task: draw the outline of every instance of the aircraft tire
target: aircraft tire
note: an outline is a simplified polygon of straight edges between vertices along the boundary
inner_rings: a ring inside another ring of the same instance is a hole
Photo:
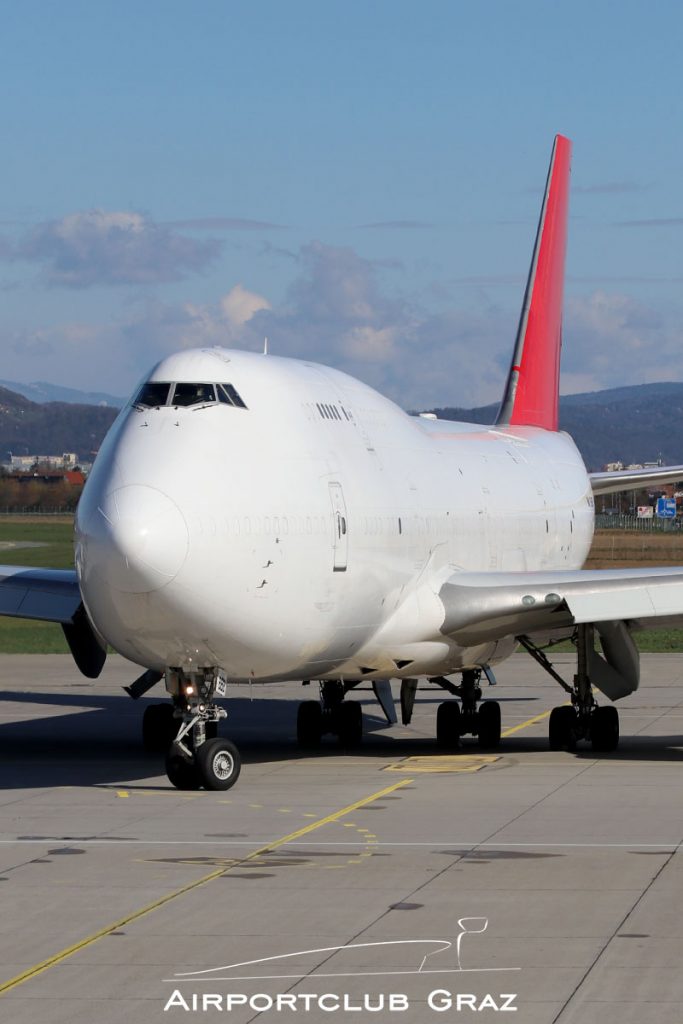
[[[565,706],[555,707],[551,712],[549,720],[549,744],[551,750],[574,750],[575,742],[574,727],[576,720],[576,713],[573,707]]]
[[[224,791],[230,789],[236,782],[239,776],[241,768],[241,758],[235,745],[226,739],[215,738],[206,741],[196,750],[195,756],[199,777],[205,789],[216,791]]]
[[[493,749],[500,745],[501,733],[501,713],[500,704],[496,701],[485,701],[480,706],[477,715],[479,745],[484,748]]]
[[[439,747],[446,750],[457,750],[460,744],[460,705],[455,701],[444,701],[437,707],[436,740]]]
[[[362,743],[363,731],[362,708],[358,702],[352,701],[343,701],[337,709],[337,721],[338,737],[341,745],[346,748],[358,747]]]
[[[319,701],[304,701],[299,704],[297,715],[297,739],[299,746],[303,749],[317,749],[320,745],[322,734],[322,711]]]
[[[176,789],[183,790],[195,790],[201,788],[201,781],[198,769],[196,763],[188,762],[185,758],[171,750],[168,753],[166,759],[166,772],[169,780]]]
[[[171,745],[177,733],[179,726],[179,721],[173,717],[173,706],[169,703],[149,705],[144,711],[142,721],[142,733],[143,747],[147,752],[158,753],[166,751]]]
[[[617,709],[612,706],[597,707],[593,712],[590,723],[590,734],[593,750],[597,752],[613,752],[617,748],[619,741],[619,719]]]

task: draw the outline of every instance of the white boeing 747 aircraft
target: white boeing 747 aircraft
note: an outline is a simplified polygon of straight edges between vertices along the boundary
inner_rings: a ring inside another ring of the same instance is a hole
[[[514,352],[499,415],[491,427],[411,416],[358,380],[315,363],[219,348],[184,351],[164,359],[151,371],[109,431],[81,497],[75,524],[76,571],[0,567],[0,614],[61,622],[79,670],[93,678],[102,670],[107,644],[146,670],[127,690],[136,698],[163,679],[171,700],[148,708],[142,725],[147,747],[166,750],[167,776],[179,788],[228,789],[239,775],[239,753],[216,731],[231,684],[303,679],[320,681],[320,699],[300,704],[297,733],[302,746],[315,747],[324,732],[334,732],[346,746],[362,739],[361,705],[345,696],[362,681],[370,681],[389,721],[396,719],[389,680],[400,679],[402,721],[410,721],[419,676],[452,695],[438,708],[437,741],[451,750],[469,732],[485,747],[498,746],[501,728],[499,703],[481,700],[480,677],[522,644],[572,696],[549,717],[550,745],[557,750],[588,738],[596,750],[613,750],[619,739],[617,711],[595,701],[594,686],[613,701],[639,686],[639,660],[632,632],[640,627],[683,622],[683,569],[582,571],[594,530],[594,495],[683,478],[683,466],[643,472],[589,475],[571,438],[558,430],[558,391],[570,156],[570,141],[556,137]],[[542,647],[560,637],[572,637],[578,650],[578,673],[567,683],[553,669]]]

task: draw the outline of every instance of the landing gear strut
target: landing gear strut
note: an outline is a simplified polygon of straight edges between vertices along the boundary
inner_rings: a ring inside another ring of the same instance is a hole
[[[461,685],[457,686],[441,676],[430,680],[460,698],[460,704],[454,701],[446,701],[440,704],[437,710],[437,744],[444,749],[456,750],[459,746],[461,736],[471,734],[478,737],[479,745],[484,748],[494,749],[499,746],[501,735],[501,717],[500,706],[497,701],[485,701],[478,707],[482,694],[480,686],[481,670],[463,670]]]
[[[575,639],[577,650],[577,671],[573,679],[573,686],[569,686],[553,668],[543,651],[536,648],[525,638],[520,638],[522,644],[539,663],[570,695],[571,704],[554,708],[549,719],[549,741],[551,750],[575,750],[577,741],[590,741],[595,752],[612,752],[617,748],[619,741],[619,718],[617,710],[611,705],[599,707],[595,700],[589,673],[589,651],[593,649],[594,639],[594,624],[582,624],[577,627]]]
[[[347,749],[361,745],[363,732],[362,711],[360,703],[345,700],[346,692],[353,687],[340,680],[325,680],[320,682],[320,701],[304,701],[299,705],[297,717],[297,739],[300,747],[304,749],[315,749],[319,747],[323,735],[327,733],[336,734],[341,745]]]
[[[166,769],[169,780],[178,789],[188,789],[227,790],[234,785],[240,775],[241,763],[239,752],[232,742],[217,736],[218,723],[227,716],[227,712],[214,701],[216,696],[225,696],[227,685],[225,674],[219,669],[208,669],[201,672],[187,674],[178,670],[167,671],[166,685],[173,698],[172,714],[176,732],[166,756]]]

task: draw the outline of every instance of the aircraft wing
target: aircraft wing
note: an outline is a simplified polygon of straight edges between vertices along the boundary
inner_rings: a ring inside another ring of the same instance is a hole
[[[580,624],[625,622],[631,629],[683,626],[683,567],[654,569],[579,570],[520,573],[455,573],[442,587],[439,594],[444,606],[445,616],[441,632],[468,646],[508,636],[543,634]]]
[[[81,595],[76,571],[0,565],[0,615],[64,623],[70,623],[81,603]]]
[[[678,482],[683,480],[683,465],[676,466],[656,467],[644,469],[591,473],[590,478],[592,489],[594,495],[602,495]]]
[[[89,678],[96,678],[100,673],[106,658],[106,652],[93,630],[83,606],[76,570],[63,570],[0,565],[0,615],[60,623],[72,654],[80,671]]]

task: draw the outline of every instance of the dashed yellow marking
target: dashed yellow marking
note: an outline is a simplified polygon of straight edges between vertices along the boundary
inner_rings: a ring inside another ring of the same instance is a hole
[[[415,773],[473,773],[499,760],[498,755],[463,755],[456,754],[452,755],[417,756],[408,757],[399,762],[388,765],[383,769],[389,771]]]
[[[548,710],[533,717],[517,725],[511,727],[501,732],[501,737],[506,737],[514,734],[524,729],[548,718],[551,714],[551,710]]]
[[[258,863],[262,863],[263,856],[326,825],[334,823],[356,810],[369,804],[411,783],[413,779],[406,779],[374,793],[261,847],[244,857],[230,864],[215,869],[199,878],[176,889],[119,919],[34,965],[0,985],[0,995],[6,993],[68,959],[78,952],[91,946],[101,939],[169,904],[170,902],[223,876],[234,867]]]
[[[130,791],[122,790],[116,790],[115,794],[117,798],[136,797],[172,797],[183,800],[202,798],[206,798],[208,794],[204,791],[188,792],[176,790],[159,790],[137,789],[131,789]],[[111,790],[111,787],[105,786],[96,786],[95,789]]]

